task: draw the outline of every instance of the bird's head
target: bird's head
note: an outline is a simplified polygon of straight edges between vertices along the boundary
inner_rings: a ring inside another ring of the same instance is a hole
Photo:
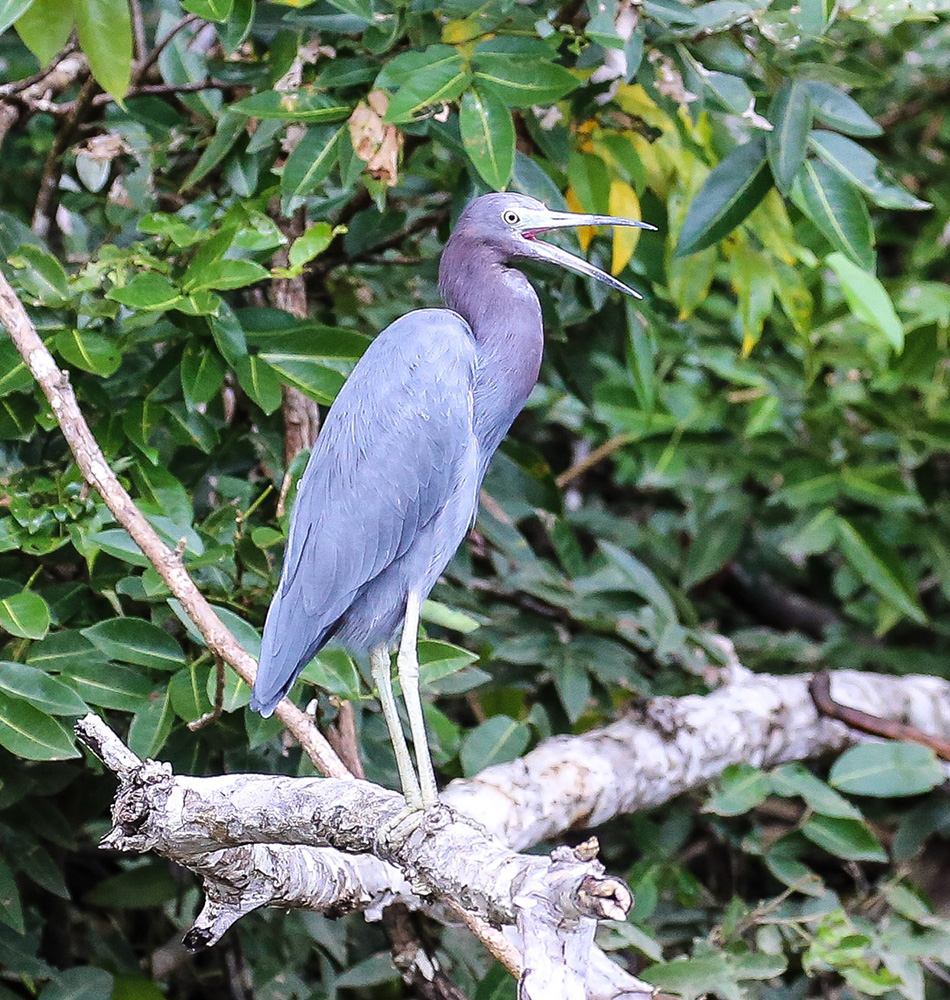
[[[654,226],[644,222],[616,217],[553,211],[534,198],[514,193],[493,193],[476,198],[468,204],[457,222],[454,235],[476,240],[491,248],[505,260],[531,260],[552,263],[595,279],[636,298],[642,297],[638,292],[586,260],[538,238],[542,234],[556,229],[589,226],[624,226],[655,230]]]

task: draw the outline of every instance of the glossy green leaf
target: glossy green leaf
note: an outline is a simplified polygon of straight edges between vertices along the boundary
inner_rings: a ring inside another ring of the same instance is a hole
[[[334,231],[330,224],[325,222],[318,222],[311,226],[292,243],[288,255],[288,264],[293,269],[301,268],[327,249],[334,237]]]
[[[104,998],[111,997],[114,980],[112,975],[102,968],[87,965],[69,968],[57,973],[56,978],[45,987],[40,995],[39,1000],[104,1000]]]
[[[171,731],[175,718],[168,693],[166,690],[153,692],[133,716],[129,729],[127,742],[130,750],[142,759],[155,758],[163,747]]]
[[[744,814],[762,803],[772,791],[772,782],[770,776],[757,768],[747,765],[730,765],[723,771],[718,790],[707,800],[703,811],[725,816],[734,816]]]
[[[863,822],[854,819],[829,817],[818,815],[807,820],[802,827],[802,833],[815,844],[834,855],[849,860],[887,862],[887,855],[877,838]]]
[[[72,735],[62,723],[36,708],[28,702],[0,691],[0,745],[16,755],[31,760],[63,760],[78,757],[80,752],[75,748]]]
[[[182,357],[180,375],[183,391],[187,402],[192,406],[207,404],[221,389],[226,370],[226,366],[217,351],[209,344],[188,344]]]
[[[31,388],[33,384],[32,375],[12,342],[3,336],[0,340],[0,397],[16,392]]]
[[[857,317],[881,330],[893,348],[899,352],[904,348],[904,331],[887,291],[876,277],[856,265],[842,253],[837,252],[828,256],[826,262],[838,276],[842,290],[853,312]]]
[[[700,521],[697,534],[690,544],[681,579],[682,586],[688,589],[705,580],[721,569],[736,553],[741,543],[745,530],[745,512],[741,508],[734,511],[723,512]]]
[[[248,124],[247,116],[233,109],[229,109],[223,113],[218,120],[215,132],[203,151],[197,163],[182,184],[182,189],[186,190],[200,182],[218,166],[233,148],[242,134],[246,132]]]
[[[200,665],[191,664],[177,671],[170,680],[168,690],[171,705],[177,715],[185,721],[194,721],[211,710],[212,705],[207,693],[208,678],[211,668],[208,664]]]
[[[165,670],[177,670],[184,661],[184,655],[179,644],[168,632],[151,622],[135,617],[106,619],[82,630],[82,634],[88,639],[104,654],[119,661]]]
[[[47,603],[40,595],[30,591],[21,591],[0,600],[0,628],[12,635],[24,638],[41,639],[46,635],[50,625],[50,612]]]
[[[143,909],[158,907],[164,903],[174,899],[180,894],[180,884],[173,875],[167,863],[156,859],[138,867],[118,873],[103,880],[85,895],[85,901],[95,906],[110,910]],[[99,993],[94,1000],[102,1000],[110,995]]]
[[[845,751],[833,765],[829,774],[829,782],[837,788],[849,794],[885,798],[917,795],[931,790],[945,782],[944,769],[932,749],[918,744],[898,742],[885,742],[852,747]]]
[[[351,110],[349,106],[338,103],[322,93],[310,88],[304,88],[297,91],[265,91],[245,98],[232,105],[230,109],[234,113],[266,120],[281,120],[311,123],[320,123],[340,121],[348,117]]]
[[[768,113],[774,129],[767,134],[767,146],[769,161],[776,185],[783,194],[787,194],[799,169],[804,161],[812,119],[811,101],[807,85],[801,81],[794,80],[783,83],[773,99]]]
[[[459,117],[460,129],[466,152],[479,174],[492,189],[503,190],[510,180],[514,164],[515,142],[515,131],[511,113],[502,99],[486,88],[478,89],[472,87],[464,95],[461,102]]]
[[[58,304],[68,297],[67,277],[62,265],[56,258],[34,246],[24,245],[8,260],[11,265],[19,270],[17,280],[28,293],[44,304]]]
[[[813,897],[820,898],[825,894],[826,888],[822,879],[810,868],[802,862],[794,858],[776,851],[769,851],[765,858],[766,867],[775,878],[793,890]]]
[[[359,700],[363,692],[362,684],[359,672],[351,656],[343,650],[323,650],[310,663],[301,674],[302,679],[316,685],[321,689],[344,699],[354,701]]]
[[[72,0],[80,46],[89,63],[92,74],[103,89],[121,100],[127,92],[130,83],[133,54],[131,14],[128,0]]]
[[[231,15],[234,5],[234,0],[182,0],[181,5],[184,10],[194,14],[206,20],[216,22],[226,22]]]
[[[579,86],[580,80],[562,66],[536,56],[527,59],[519,49],[518,39],[496,38],[480,44],[472,57],[476,82],[481,86],[487,85],[509,106],[519,108],[550,104],[561,99]]]
[[[873,154],[849,138],[826,130],[812,130],[809,138],[810,146],[824,162],[836,170],[848,181],[865,192],[876,205],[884,208],[914,210],[923,210],[932,207],[931,203],[917,198],[887,175],[881,164]]]
[[[73,689],[37,667],[10,661],[0,661],[0,691],[29,702],[38,709],[50,715],[77,716],[85,714],[88,710],[86,705]]]
[[[860,137],[875,137],[881,135],[883,130],[857,102],[830,83],[812,80],[804,84],[807,88],[815,116],[818,120],[832,128],[850,135]]]
[[[875,259],[873,244],[874,236],[866,206],[860,193],[836,171],[819,161],[806,161],[796,179],[804,209],[811,220],[833,246],[866,271],[873,271]]]
[[[21,899],[12,870],[0,858],[0,922],[13,929],[16,933],[21,935],[25,934],[25,927]]]
[[[73,5],[74,0],[33,0],[25,11],[19,15],[15,25],[16,30],[23,42],[37,58],[42,67],[48,65],[55,55],[65,46],[74,27],[75,17]],[[18,0],[12,0],[11,6],[16,4]]]
[[[0,33],[5,31],[19,18],[27,11],[33,2],[33,0],[0,0]]]
[[[272,413],[280,407],[282,400],[282,393],[279,379],[273,368],[258,355],[248,355],[238,361],[235,371],[241,386],[251,399],[267,414]]]
[[[113,341],[96,332],[71,328],[56,336],[54,343],[55,348],[66,362],[91,373],[107,378],[117,370],[122,360],[121,352]]]
[[[774,793],[786,797],[796,796],[802,798],[810,809],[825,816],[862,819],[860,810],[845,799],[807,769],[803,764],[796,763],[784,765],[775,769],[771,774]]]
[[[909,581],[906,570],[897,552],[880,538],[872,528],[839,517],[837,524],[839,543],[845,559],[863,581],[904,615],[919,623],[926,622],[926,616]]]
[[[460,54],[449,46],[437,45],[428,47],[422,55],[424,59],[415,69],[411,76],[402,82],[389,104],[384,117],[384,121],[397,124],[413,120],[419,112],[429,106],[456,100],[466,88],[470,79],[470,75]]]
[[[763,199],[773,184],[767,160],[765,139],[758,137],[736,148],[712,170],[690,206],[675,251],[675,256],[686,256],[716,243],[738,226]]]
[[[71,663],[63,669],[61,677],[73,686],[86,703],[103,708],[132,712],[138,712],[148,704],[154,686],[140,668],[90,659]]]
[[[316,126],[309,128],[288,156],[281,175],[281,190],[286,205],[289,199],[310,194],[326,179],[338,161],[339,153],[339,142],[344,130],[328,126]]]
[[[253,261],[238,259],[219,259],[205,264],[194,265],[187,270],[182,280],[185,291],[192,293],[208,289],[223,290],[241,288],[269,278],[271,273],[261,265]]]
[[[181,300],[181,293],[164,276],[151,272],[145,272],[135,276],[124,286],[112,288],[105,293],[105,297],[134,309],[146,311],[163,311],[173,307]]]
[[[505,715],[496,715],[479,725],[464,738],[460,755],[463,772],[466,776],[471,776],[492,765],[512,760],[520,756],[527,747],[530,737],[530,731],[527,726]]]

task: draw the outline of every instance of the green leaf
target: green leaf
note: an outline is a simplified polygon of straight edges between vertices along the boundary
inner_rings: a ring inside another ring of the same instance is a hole
[[[185,721],[193,721],[210,711],[212,706],[206,692],[211,666],[190,664],[173,675],[168,686],[168,692],[172,707],[177,715]]]
[[[133,39],[129,0],[72,0],[80,45],[89,62],[91,72],[101,87],[121,101],[129,87],[133,54]]]
[[[525,751],[530,738],[530,730],[526,725],[505,715],[498,715],[489,719],[467,734],[463,742],[460,756],[463,772],[466,776],[471,776],[492,765],[516,759]]]
[[[107,656],[120,661],[165,670],[177,670],[186,660],[178,642],[162,628],[146,620],[133,617],[124,617],[105,620],[82,630],[82,634]]]
[[[904,331],[888,293],[876,277],[856,265],[842,253],[836,252],[829,255],[826,262],[838,276],[842,290],[854,315],[882,331],[890,344],[898,352],[902,352],[904,345]]]
[[[68,40],[73,29],[75,19],[73,5],[73,0],[33,0],[26,11],[20,15],[14,26],[23,42],[37,58],[41,65],[45,67],[64,46]]]
[[[883,208],[914,210],[924,210],[932,207],[931,203],[917,198],[891,178],[874,155],[849,138],[827,130],[813,130],[809,137],[810,146],[824,162],[837,171],[848,181],[865,192],[874,203]]]
[[[843,753],[831,768],[828,782],[846,793],[884,798],[917,795],[931,790],[944,782],[945,773],[933,750],[928,747],[912,743],[886,742],[852,747]]]
[[[779,881],[795,891],[817,898],[822,898],[827,890],[823,881],[814,871],[802,862],[779,851],[773,850],[768,853],[765,858],[766,867]]]
[[[238,113],[233,108],[224,112],[219,119],[215,133],[202,153],[197,163],[182,184],[183,191],[197,184],[216,168],[232,149],[242,134],[246,132],[248,123],[245,115]]]
[[[785,81],[776,93],[769,110],[769,117],[774,127],[767,137],[767,146],[769,161],[776,185],[783,194],[787,194],[805,157],[812,118],[811,102],[806,84],[800,81]]]
[[[230,107],[231,112],[266,120],[281,120],[317,123],[340,121],[348,117],[351,110],[349,106],[341,104],[313,88],[303,88],[297,91],[265,91],[245,98]],[[192,184],[196,181],[189,179]]]
[[[24,245],[19,248],[9,261],[12,266],[20,269],[17,279],[23,288],[39,301],[45,304],[58,304],[69,297],[67,276],[61,264],[56,258],[34,246]]]
[[[33,384],[33,377],[13,343],[3,336],[0,340],[0,396],[29,389]]]
[[[96,332],[71,328],[57,335],[54,341],[55,350],[70,364],[102,377],[108,377],[116,371],[121,363],[122,357],[121,353],[115,344],[104,336]]]
[[[171,731],[175,717],[167,689],[154,692],[149,696],[146,704],[137,711],[132,720],[129,730],[127,742],[129,748],[142,759],[155,758],[164,745]]]
[[[194,14],[206,20],[216,22],[226,22],[231,15],[235,0],[182,0],[181,6],[184,10]]]
[[[56,973],[56,977],[42,990],[39,1000],[104,1000],[112,995],[114,980],[112,975],[101,968],[87,965],[66,969]]]
[[[609,171],[606,163],[601,157],[591,153],[573,152],[569,156],[568,177],[571,186],[583,210],[594,214],[609,214],[609,200],[610,180]]]
[[[339,141],[344,130],[327,126],[310,127],[288,156],[281,177],[281,191],[284,199],[285,211],[290,199],[307,195],[326,179],[337,162],[339,154]]]
[[[863,822],[853,819],[816,816],[808,820],[802,827],[802,833],[815,844],[834,855],[848,860],[886,862],[889,858],[878,840]]]
[[[850,566],[865,583],[902,613],[916,622],[923,623],[927,620],[897,552],[883,541],[870,527],[858,524],[839,517],[837,522],[839,543],[844,557]]]
[[[412,121],[418,112],[430,105],[453,101],[461,95],[470,81],[470,75],[460,54],[452,46],[432,45],[421,54],[421,58],[412,75],[402,82],[389,104],[383,120],[388,123],[400,123]]]
[[[808,91],[815,117],[823,123],[839,131],[858,137],[875,137],[883,134],[883,129],[851,98],[829,83],[822,81],[808,81],[805,85]]]
[[[703,807],[703,811],[725,816],[734,816],[746,813],[763,802],[772,791],[771,777],[757,768],[745,764],[728,766],[723,772],[719,788],[709,799]]]
[[[241,386],[251,399],[267,414],[273,413],[281,406],[282,395],[280,382],[273,368],[258,355],[248,355],[238,360],[235,370]]]
[[[836,171],[819,161],[806,161],[796,179],[796,185],[804,211],[830,243],[866,271],[874,270],[875,256],[873,246],[874,236],[866,206],[860,193]]]
[[[737,553],[745,531],[745,509],[740,507],[734,510],[724,511],[711,517],[702,517],[697,527],[697,535],[691,542],[682,574],[681,582],[684,589],[689,589],[718,572]]]
[[[515,131],[512,116],[503,100],[488,89],[477,89],[472,87],[464,95],[461,102],[459,121],[461,134],[466,152],[479,174],[492,189],[503,190],[511,178],[514,163],[515,143]]]
[[[288,263],[291,269],[299,269],[326,249],[332,241],[335,232],[328,222],[318,222],[311,226],[292,243],[288,255]]]
[[[88,704],[121,711],[138,712],[145,707],[152,693],[153,683],[138,669],[114,663],[103,663],[97,659],[88,659],[71,663],[63,669],[61,676],[66,678]]]
[[[439,681],[459,672],[478,660],[478,655],[447,642],[434,640],[420,640],[418,644],[418,653],[420,665],[420,685],[424,690],[438,687]]]
[[[226,371],[226,366],[217,351],[210,344],[188,343],[182,357],[180,376],[185,398],[190,407],[206,404],[220,391]]]
[[[712,170],[690,206],[675,251],[675,256],[687,256],[714,244],[738,226],[763,199],[773,184],[768,165],[765,140],[759,136],[735,149]]]
[[[151,272],[144,272],[135,276],[123,287],[114,287],[105,293],[105,297],[133,309],[148,311],[163,311],[173,307],[181,300],[181,293],[164,276]]]
[[[0,661],[0,690],[27,701],[40,710],[51,715],[77,716],[85,714],[88,710],[87,706],[72,688],[36,667],[10,661]]]
[[[323,650],[308,665],[301,674],[302,679],[316,685],[329,693],[351,701],[358,701],[362,694],[362,686],[359,672],[351,656],[342,650]]]
[[[253,261],[236,259],[221,259],[198,265],[193,265],[186,272],[183,278],[183,288],[190,293],[209,289],[226,290],[244,287],[270,277],[270,272],[261,265]]]
[[[22,699],[0,692],[0,744],[12,753],[20,757],[32,760],[64,760],[80,756],[79,751],[75,748],[72,735],[61,723]]]
[[[550,49],[546,58],[538,54],[529,59],[523,58],[519,39],[500,37],[481,43],[476,49],[472,60],[477,83],[488,85],[508,106],[521,108],[549,104],[559,100],[578,87],[581,82],[570,71],[550,61]]]
[[[46,601],[38,594],[28,591],[22,591],[0,600],[0,628],[12,635],[23,638],[38,639],[44,638],[50,626],[50,612]]]
[[[94,646],[77,630],[62,630],[49,634],[44,640],[31,643],[27,656],[27,662],[46,671],[58,672],[74,660],[94,654]]]
[[[33,2],[33,0],[0,0],[0,34],[5,31],[19,18],[27,11]]]
[[[862,818],[860,810],[845,799],[807,769],[804,765],[796,763],[779,766],[771,774],[775,794],[785,797],[799,796],[814,811],[826,816],[858,819]]]

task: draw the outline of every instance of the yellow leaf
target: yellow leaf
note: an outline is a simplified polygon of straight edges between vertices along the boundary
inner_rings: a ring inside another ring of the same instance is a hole
[[[754,337],[747,332],[744,336],[741,351],[741,356],[746,359],[751,353],[755,346],[758,338]]]
[[[637,194],[629,184],[618,180],[613,180],[610,185],[609,198],[609,215],[632,219],[641,219],[641,209]],[[613,233],[611,272],[615,277],[622,272],[632,257],[641,233],[641,229],[624,227],[615,227]]]
[[[595,231],[594,227],[578,227],[577,232],[579,242],[582,250],[586,252],[593,238]],[[573,188],[568,188],[565,194],[565,200],[570,211],[577,213],[583,212],[584,210]]]

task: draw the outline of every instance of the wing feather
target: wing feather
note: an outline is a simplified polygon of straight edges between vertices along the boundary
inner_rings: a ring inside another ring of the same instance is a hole
[[[376,338],[352,373],[330,411],[298,489],[281,577],[267,617],[252,705],[268,715],[302,669],[330,637],[360,589],[408,551],[417,535],[445,506],[464,471],[474,438],[471,406],[475,359],[474,340],[469,326],[453,311],[432,309],[415,311],[394,322]]]

